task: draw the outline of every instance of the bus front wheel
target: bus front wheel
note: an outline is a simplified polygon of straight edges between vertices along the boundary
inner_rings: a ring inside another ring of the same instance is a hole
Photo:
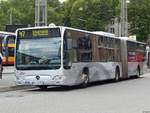
[[[140,67],[138,65],[137,70],[137,77],[139,78],[141,74],[140,71]]]

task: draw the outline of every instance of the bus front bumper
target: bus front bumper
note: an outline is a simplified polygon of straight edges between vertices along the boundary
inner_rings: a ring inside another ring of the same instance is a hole
[[[67,78],[64,76],[56,76],[52,77],[48,76],[23,76],[21,77],[16,77],[16,81],[17,85],[34,85],[36,86],[41,85],[56,86],[68,86],[77,85],[81,83],[75,83],[77,82],[70,80],[72,79]]]

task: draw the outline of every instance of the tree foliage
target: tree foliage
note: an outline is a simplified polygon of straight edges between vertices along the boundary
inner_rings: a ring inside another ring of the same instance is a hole
[[[128,17],[131,27],[129,30],[130,33],[135,34],[136,34],[139,40],[147,40],[148,36],[150,33],[150,0],[131,0],[131,2],[132,3],[128,4]]]
[[[68,8],[67,17],[70,22],[69,22],[72,27],[74,27],[89,30],[105,30],[105,27],[110,21],[113,16],[112,7],[110,7],[112,4],[111,0],[77,0],[73,2],[72,2],[70,6],[69,5],[65,5],[67,6],[66,9]],[[70,4],[70,1],[67,1],[69,2],[65,4]]]
[[[34,0],[9,0],[5,1],[1,1],[0,4],[0,30],[5,30],[5,26],[6,24],[10,24],[10,17],[12,14],[12,24],[21,24],[26,25],[31,24],[29,25],[34,26],[34,17],[35,19],[34,13],[35,9],[34,8]],[[62,23],[62,19],[59,17],[62,17],[62,15],[63,14],[59,13],[60,2],[57,0],[49,0],[47,1],[48,5],[48,13],[47,11],[48,15],[48,23],[53,23],[51,22],[58,24],[58,25]]]
[[[2,1],[0,4],[0,28],[1,30],[4,29],[4,28],[6,24],[10,24],[10,16],[12,16],[12,23],[15,24],[32,24],[34,21],[34,1],[32,0],[9,0],[7,1]]]

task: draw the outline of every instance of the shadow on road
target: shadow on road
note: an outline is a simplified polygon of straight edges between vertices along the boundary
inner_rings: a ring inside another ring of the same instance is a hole
[[[138,77],[132,77],[127,79],[121,80],[116,82],[115,80],[109,80],[94,82],[89,84],[87,88],[82,88],[78,85],[74,86],[50,86],[46,89],[41,89],[37,87],[37,88],[27,90],[25,91],[34,92],[50,92],[50,91],[54,92],[52,91],[57,92],[63,92],[77,90],[81,90],[97,86],[102,85],[114,84],[123,82],[130,81],[138,79],[142,79],[145,77],[136,78]]]

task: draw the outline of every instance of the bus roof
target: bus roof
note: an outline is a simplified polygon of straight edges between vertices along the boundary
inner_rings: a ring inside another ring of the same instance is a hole
[[[25,30],[36,29],[49,28],[62,28],[67,29],[74,30],[86,33],[93,34],[101,35],[108,36],[115,38],[114,34],[109,33],[101,31],[93,31],[95,32],[91,31],[83,30],[75,28],[63,26],[40,26],[38,27],[23,28],[20,28],[15,31],[21,30]]]
[[[143,44],[147,44],[146,43],[134,40],[130,39],[127,37],[118,37],[118,38],[126,40],[132,42]]]
[[[15,33],[9,32],[0,31],[0,37],[3,38],[4,38],[8,36],[16,36]]]
[[[100,35],[108,36],[113,37],[115,37],[115,34],[110,33],[101,31],[94,31],[93,33]]]

